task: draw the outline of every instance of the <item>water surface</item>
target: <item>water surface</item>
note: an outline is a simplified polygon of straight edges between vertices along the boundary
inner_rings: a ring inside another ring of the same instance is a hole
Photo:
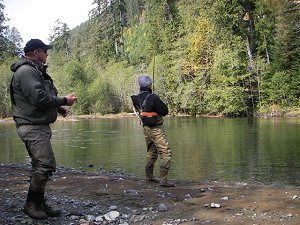
[[[165,118],[165,128],[173,154],[173,159],[170,174],[170,178],[194,180],[212,179],[228,181],[257,181],[269,184],[274,183],[296,185],[300,185],[300,154],[299,150],[300,124],[300,119],[254,119],[236,118],[232,119],[222,118],[191,118],[182,117],[178,118]],[[84,170],[120,170],[140,176],[144,176],[144,169],[146,152],[144,138],[141,127],[137,118],[124,118],[120,119],[103,119],[72,121],[58,121],[52,125],[53,133],[52,142],[58,165],[62,165]],[[0,136],[1,150],[0,163],[29,162],[25,148],[17,136],[14,124],[0,124]],[[155,172],[159,172],[157,167]]]

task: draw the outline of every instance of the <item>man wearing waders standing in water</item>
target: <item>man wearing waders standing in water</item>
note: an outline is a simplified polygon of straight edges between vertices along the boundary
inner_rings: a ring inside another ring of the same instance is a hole
[[[171,152],[163,126],[163,116],[166,116],[168,113],[168,107],[156,94],[152,93],[152,79],[147,75],[142,75],[138,77],[138,82],[140,89],[138,95],[131,96],[135,109],[137,110],[141,119],[146,142],[147,150],[146,167],[145,165],[146,179],[147,181],[159,183],[160,186],[169,187],[174,187],[175,185],[169,182],[167,177],[171,162]],[[160,167],[160,179],[154,177],[153,172],[155,163],[159,155],[161,156]]]

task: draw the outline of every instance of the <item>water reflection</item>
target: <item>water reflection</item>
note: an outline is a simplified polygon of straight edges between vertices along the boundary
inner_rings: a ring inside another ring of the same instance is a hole
[[[165,125],[166,131],[173,153],[173,160],[170,174],[170,178],[195,180],[208,179],[250,181],[249,180],[264,182],[299,185],[300,165],[299,143],[300,119],[261,119],[257,120],[213,118],[208,119],[200,118],[167,118]],[[127,118],[123,119],[110,119],[88,120],[72,122],[58,122],[52,126],[53,130],[53,136],[52,141],[58,164],[89,171],[88,165],[95,164],[94,170],[101,168],[112,170],[120,169],[140,176],[144,176],[144,165],[146,153],[144,139],[139,121],[135,118]],[[29,161],[23,145],[16,135],[14,124],[0,124],[0,134],[1,148],[0,163]]]

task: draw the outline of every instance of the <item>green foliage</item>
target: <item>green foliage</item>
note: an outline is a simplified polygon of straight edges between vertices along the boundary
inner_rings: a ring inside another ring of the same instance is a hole
[[[178,85],[177,90],[178,95],[175,99],[175,104],[177,107],[177,111],[185,113],[191,115],[196,115],[206,113],[206,105],[204,99],[207,90],[205,82],[205,77],[202,75],[198,75],[197,77],[190,82],[183,82]]]
[[[99,113],[104,114],[111,113],[128,112],[132,110],[130,95],[134,94],[133,88],[137,89],[135,81],[137,77],[135,74],[134,67],[128,67],[123,63],[117,63],[112,66],[107,70],[101,72],[96,75],[97,78],[93,81],[89,89],[87,94],[89,99],[90,104],[89,108],[91,113]]]
[[[90,114],[97,113],[106,114],[120,112],[121,103],[120,102],[111,84],[105,80],[103,81],[99,79],[97,79],[92,85],[90,90],[89,91],[91,103],[90,106]]]
[[[94,79],[95,71],[91,64],[90,66],[88,61],[78,61],[74,60],[63,66],[65,67],[57,68],[50,68],[50,74],[52,75],[56,85],[61,96],[62,95],[66,95],[75,92],[79,100],[76,103],[73,108],[73,112],[76,114],[88,114],[90,110],[89,109],[91,104],[88,94],[87,96],[87,91],[90,85]]]
[[[197,0],[179,0],[176,6],[178,10],[178,14],[180,15],[182,26],[180,26],[180,34],[183,35],[191,33],[195,30],[195,24],[197,24],[199,17],[202,13],[203,8],[203,4],[201,1]]]
[[[148,64],[153,54],[150,49],[150,44],[146,34],[146,27],[142,24],[138,27],[131,27],[126,30],[125,29],[124,37],[126,41],[126,55],[128,60],[131,65],[137,65],[137,66],[144,63]]]
[[[70,31],[66,23],[61,22],[58,20],[57,20],[52,32],[52,33],[50,36],[50,42],[52,42],[53,46],[53,51],[54,51],[60,54],[62,59],[64,59],[64,61],[67,61],[69,58],[70,52],[71,50],[69,45],[70,39],[71,36]]]
[[[12,73],[10,70],[10,66],[13,62],[17,60],[16,58],[6,58],[4,62],[0,64],[0,110],[0,118],[3,118],[8,116],[11,115],[10,93],[9,89],[10,87],[10,83],[12,75]]]
[[[246,99],[247,98],[246,93],[247,88],[245,84],[247,83],[248,75],[245,63],[240,56],[240,54],[243,50],[240,40],[236,39],[237,40],[232,40],[233,45],[227,47],[223,45],[220,46],[219,45],[214,54],[214,62],[213,66],[211,70],[211,84],[208,90],[207,95],[205,98],[208,105],[207,110],[211,113],[222,113],[226,115],[238,115],[245,114],[247,110]]]
[[[204,99],[206,107],[206,113],[216,115],[221,114],[229,116],[245,116],[245,113],[247,109],[246,105],[244,101],[244,90],[242,87],[234,86],[222,86],[211,86],[211,88],[207,90],[207,91],[206,95]]]
[[[299,73],[295,78],[295,74],[286,72],[287,71],[278,71],[280,72],[275,72],[275,73],[271,79],[270,87],[269,92],[270,100],[283,106],[290,106],[294,104],[297,104],[297,97],[296,97],[299,92],[299,85],[300,77]]]
[[[3,0],[0,0],[0,64],[4,61],[6,57],[13,57],[19,55],[21,51],[20,50],[20,43],[22,39],[18,31],[14,28],[10,29],[10,27],[5,24],[8,19],[6,18],[4,10],[6,5],[2,4]]]
[[[229,34],[242,35],[244,32],[243,27],[243,21],[242,19],[244,15],[244,10],[243,5],[242,5],[240,0],[218,0],[212,1],[208,0],[204,0],[204,6],[206,9],[209,15],[210,20],[211,20],[216,27],[219,34],[221,38],[230,38],[226,36]]]
[[[189,39],[190,46],[188,50],[187,57],[190,62],[188,66],[190,69],[189,73],[194,73],[198,71],[205,71],[209,70],[212,65],[213,56],[213,52],[215,47],[214,39],[211,38],[214,36],[215,30],[214,28],[205,15],[199,15],[195,28],[195,30],[190,36],[190,41]]]
[[[58,21],[53,30],[51,42],[55,46],[49,57],[50,72],[61,95],[76,92],[79,101],[72,107],[75,114],[132,112],[130,96],[138,91],[135,79],[142,73],[147,73],[154,78],[154,90],[168,105],[171,113],[186,113],[191,115],[206,114],[222,114],[226,116],[240,116],[253,115],[257,110],[267,108],[275,103],[282,107],[299,107],[300,85],[300,38],[299,34],[300,6],[299,1],[273,0],[164,0],[160,1],[126,0],[94,0],[94,8],[90,13],[90,20],[69,31],[67,24]],[[8,39],[7,28],[4,24],[3,6],[0,5],[0,36],[10,51],[14,52],[18,43],[17,32]],[[0,94],[5,98],[7,78],[1,73],[0,82],[5,86],[1,86]],[[1,62],[1,71],[7,73],[7,64]],[[2,61],[8,55],[0,51]],[[4,103],[1,108],[5,109]]]
[[[276,12],[272,9],[272,5],[266,1],[257,1],[256,6],[256,7],[253,13],[253,17],[255,21],[256,43],[256,50],[258,55],[264,58],[269,61],[270,53],[271,49],[275,42],[274,37],[274,32],[276,28],[275,25]]]
[[[300,40],[299,30],[300,12],[300,8],[299,3],[297,4],[293,1],[286,1],[280,0],[276,6],[275,11],[278,15],[276,18],[276,29],[275,44],[273,48],[274,57],[273,59],[274,63],[274,67],[276,71],[285,70],[289,70],[297,68],[299,64],[300,60],[300,48],[299,44]]]
[[[180,25],[180,20],[177,9],[175,5],[176,0],[165,0],[161,1],[152,0],[148,1],[147,15],[146,19],[147,23],[147,35],[149,39],[150,43],[150,48],[153,54],[160,54],[166,51],[173,49],[173,45],[178,36],[178,29]],[[160,35],[156,35],[158,30],[159,30]]]

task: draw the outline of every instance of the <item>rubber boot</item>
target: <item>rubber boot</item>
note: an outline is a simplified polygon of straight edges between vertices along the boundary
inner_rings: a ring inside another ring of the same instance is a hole
[[[167,177],[168,173],[168,170],[166,169],[160,169],[160,180],[159,184],[160,183],[159,185],[165,187],[175,187],[175,184],[168,181]]]
[[[158,178],[154,177],[153,173],[154,169],[154,165],[147,166],[149,165],[147,164],[145,168],[146,174],[146,181],[157,183],[161,182],[160,181]]]
[[[39,193],[35,192],[30,189],[29,189],[25,206],[24,207],[23,212],[30,217],[34,219],[41,220],[47,219],[47,215],[36,201],[40,199],[41,193]]]

